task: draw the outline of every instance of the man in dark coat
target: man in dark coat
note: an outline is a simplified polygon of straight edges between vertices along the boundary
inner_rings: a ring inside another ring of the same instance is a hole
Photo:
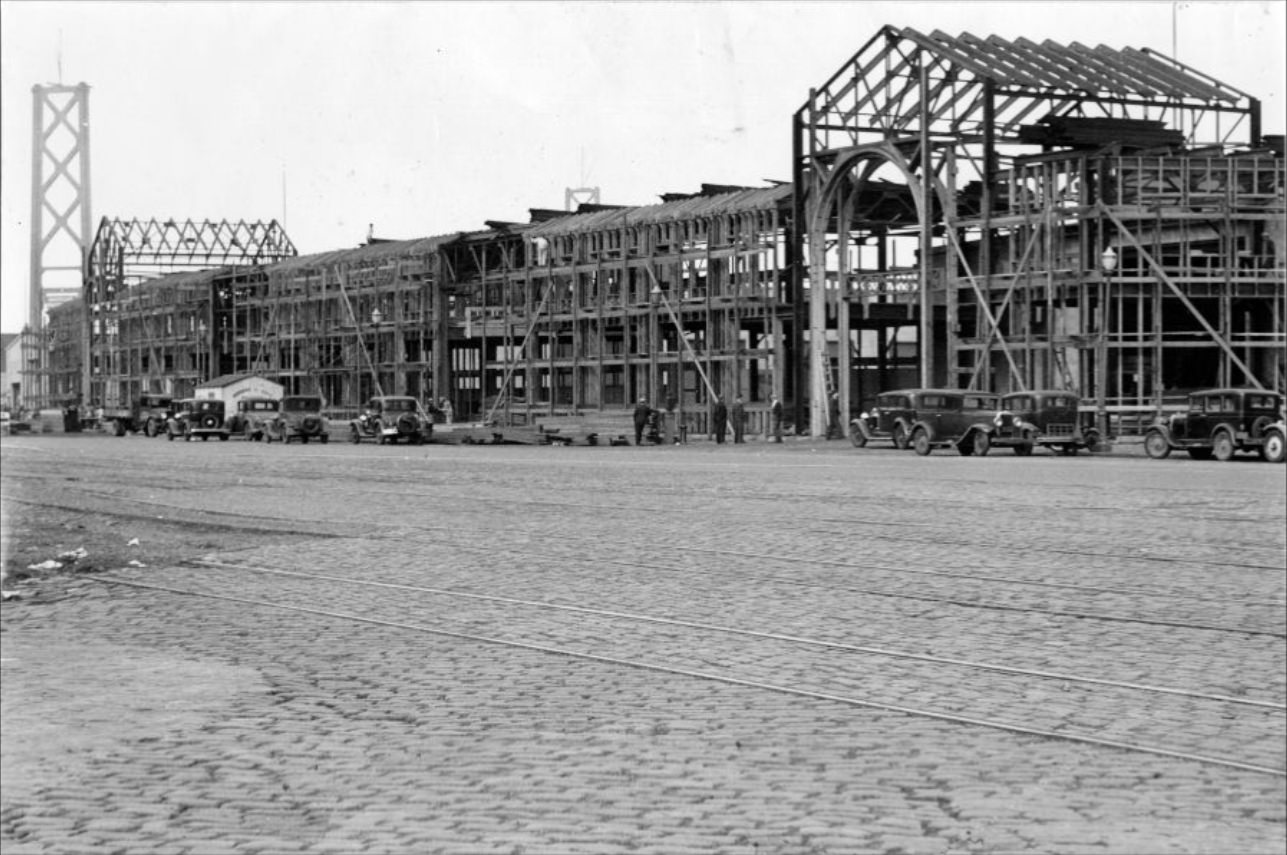
[[[840,422],[840,405],[838,393],[832,391],[828,401],[828,421],[826,438],[829,440],[843,438],[843,431]]]
[[[783,425],[784,412],[783,411],[783,405],[776,395],[772,395],[770,410],[772,427],[772,431],[775,443],[782,443]]]
[[[743,399],[739,394],[735,399],[732,409],[732,413],[734,444],[743,444],[744,440],[743,433],[745,425],[745,409]]]
[[[639,398],[633,414],[633,423],[634,423],[636,446],[641,445],[643,433],[649,419],[651,413],[651,409],[646,403],[645,397]]]
[[[716,396],[714,402],[712,421],[713,430],[717,444],[724,444],[726,435],[726,428],[728,420],[728,408],[720,397]]]

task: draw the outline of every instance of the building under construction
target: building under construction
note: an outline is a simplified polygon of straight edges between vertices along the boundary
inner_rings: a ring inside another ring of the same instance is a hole
[[[917,385],[1008,391],[1036,388],[1072,389],[1118,432],[1164,408],[1187,389],[1216,385],[1287,386],[1283,137],[1264,137],[1256,99],[1151,51],[921,33],[886,27],[818,87],[793,117],[793,181],[762,188],[708,186],[645,206],[583,205],[575,211],[532,210],[526,222],[488,222],[482,230],[298,256],[278,227],[196,223],[188,233],[132,231],[105,220],[88,254],[84,300],[50,313],[63,355],[51,362],[52,388],[88,403],[154,391],[183,396],[199,381],[226,374],[262,373],[298,393],[317,392],[338,412],[380,393],[449,401],[461,418],[527,420],[556,412],[624,410],[639,398],[676,409],[692,431],[705,431],[712,396],[743,396],[755,420],[776,393],[801,433],[823,434],[833,391],[844,413],[858,413],[882,390]],[[149,279],[144,242],[161,238],[172,260],[194,245],[206,263]]]

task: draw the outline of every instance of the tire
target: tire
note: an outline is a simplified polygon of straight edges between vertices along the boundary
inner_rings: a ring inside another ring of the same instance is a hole
[[[308,415],[303,418],[301,422],[300,429],[301,433],[308,435],[313,435],[317,434],[321,431],[322,423],[320,417],[313,415]]]
[[[154,438],[158,433],[158,428],[154,419],[149,418],[145,423],[143,433],[150,438]]]
[[[864,448],[867,444],[867,440],[866,436],[861,430],[854,426],[851,426],[851,432],[850,437],[853,447],[858,448]]]
[[[988,434],[982,431],[976,431],[972,439],[973,451],[976,456],[982,457],[987,455],[991,446],[990,438]]]
[[[1163,459],[1169,456],[1171,449],[1170,445],[1165,436],[1159,431],[1155,430],[1147,433],[1144,442],[1145,453],[1151,458],[1156,459]]]
[[[909,446],[909,438],[905,427],[901,424],[896,424],[892,431],[892,438],[895,448],[902,450],[906,450]]]
[[[350,442],[354,444],[359,444],[361,439],[359,429],[355,426],[351,426],[350,431]]]
[[[1222,462],[1226,462],[1232,459],[1235,452],[1235,448],[1233,440],[1230,434],[1226,431],[1219,431],[1214,438],[1212,450],[1215,458]]]
[[[1014,453],[1019,456],[1031,456],[1034,450],[1035,444],[1032,438],[1029,434],[1025,433],[1020,443],[1014,446]]]
[[[1092,453],[1101,449],[1101,439],[1098,431],[1090,430],[1085,434],[1084,441],[1085,448]]]
[[[910,444],[917,454],[921,456],[928,456],[932,451],[932,446],[929,439],[927,431],[922,428],[918,428],[913,433],[910,440]]]
[[[175,437],[174,433],[167,431],[167,437],[168,441],[173,441]]]
[[[1261,450],[1264,461],[1272,463],[1283,463],[1287,456],[1284,444],[1284,434],[1277,429],[1268,431],[1264,435],[1264,443]]]

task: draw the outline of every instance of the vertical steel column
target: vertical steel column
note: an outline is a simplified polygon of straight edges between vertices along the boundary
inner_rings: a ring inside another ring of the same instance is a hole
[[[931,231],[934,205],[933,200],[932,170],[929,133],[929,118],[925,111],[930,97],[928,79],[928,67],[923,50],[918,57],[921,113],[920,120],[920,139],[921,199],[919,247],[920,307],[919,353],[920,359],[920,386],[933,387],[933,365],[934,361],[932,280],[930,274],[932,252],[931,241]]]

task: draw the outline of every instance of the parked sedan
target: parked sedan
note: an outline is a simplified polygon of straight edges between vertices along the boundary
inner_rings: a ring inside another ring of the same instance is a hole
[[[1283,397],[1276,392],[1247,388],[1219,388],[1198,391],[1189,395],[1187,410],[1159,420],[1145,434],[1145,451],[1151,457],[1157,459],[1165,458],[1174,450],[1185,450],[1193,459],[1209,459],[1214,456],[1219,461],[1229,461],[1237,452],[1254,453],[1267,460],[1281,453],[1281,433],[1273,427],[1282,420]]]

